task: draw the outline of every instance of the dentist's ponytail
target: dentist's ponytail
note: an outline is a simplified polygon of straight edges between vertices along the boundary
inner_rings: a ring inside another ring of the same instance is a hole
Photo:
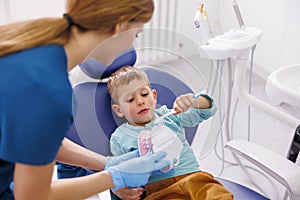
[[[116,24],[128,21],[129,22],[141,22],[145,23],[151,19],[153,13],[154,7],[152,0],[68,0],[66,6],[66,13],[60,17],[52,18],[45,18],[23,21],[0,26],[0,56],[4,56],[13,53],[38,46],[50,44],[66,44],[72,36],[71,31],[70,31],[74,26],[80,31],[98,30],[103,33],[112,33]]]

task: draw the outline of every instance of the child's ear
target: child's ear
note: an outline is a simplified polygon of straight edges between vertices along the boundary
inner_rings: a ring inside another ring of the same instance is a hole
[[[157,92],[154,88],[152,91],[153,98],[156,100],[154,101],[157,101]]]
[[[112,107],[113,111],[117,114],[118,117],[123,117],[124,115],[119,105],[115,104],[113,104]]]

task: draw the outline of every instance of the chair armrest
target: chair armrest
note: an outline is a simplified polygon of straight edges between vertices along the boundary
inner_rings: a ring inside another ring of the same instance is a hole
[[[250,162],[258,167],[271,176],[280,183],[285,186],[290,196],[293,200],[296,197],[300,197],[300,166],[297,165],[289,160],[285,157],[278,154],[268,149],[253,143],[244,140],[236,139],[237,140],[232,140],[225,144],[225,148],[229,149],[232,152],[239,155]]]

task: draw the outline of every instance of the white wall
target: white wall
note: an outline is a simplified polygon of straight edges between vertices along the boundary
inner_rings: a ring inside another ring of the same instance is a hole
[[[9,21],[10,17],[10,12],[9,1],[4,0],[0,0],[0,25],[3,24],[7,23]]]
[[[199,7],[202,1],[205,5],[206,10],[209,17],[209,23],[211,24],[212,28],[216,28],[217,29],[218,24],[218,20],[217,18],[219,9],[218,2],[219,0],[210,1],[208,0],[204,1],[188,0],[178,0],[178,18],[177,16],[178,24],[178,31],[192,38],[197,42],[199,43],[199,44],[203,42],[203,38],[201,38],[204,34],[202,28],[199,29],[195,28],[194,21],[194,17]]]
[[[300,12],[298,11],[300,8],[300,0],[237,0],[246,26],[250,26],[259,28],[263,30],[263,35],[257,46],[254,59],[255,65],[254,69],[263,76],[266,76],[277,69],[286,65],[300,63]],[[215,32],[219,33],[227,31],[233,28],[239,28],[238,22],[235,15],[232,5],[232,0],[179,0],[178,7],[178,31],[188,36],[193,38],[196,42],[201,43],[202,30],[197,29],[194,27],[193,20],[195,13],[201,2],[204,3],[209,19],[211,25]]]
[[[43,0],[44,1],[38,0],[0,0],[0,24],[4,24],[20,20],[31,19],[42,17],[57,17],[61,16],[64,12],[65,4],[65,0],[51,0],[47,1]]]
[[[246,26],[253,26],[262,29],[264,33],[256,49],[255,60],[256,65],[262,69],[267,74],[283,66],[296,63],[300,63],[300,14],[299,10],[300,6],[300,1],[298,0],[238,0],[238,1]],[[232,0],[225,0],[220,1],[219,16],[220,21],[225,31],[238,26],[231,4]]]

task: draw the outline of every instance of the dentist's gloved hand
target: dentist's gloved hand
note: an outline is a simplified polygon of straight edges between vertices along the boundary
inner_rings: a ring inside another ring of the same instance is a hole
[[[106,170],[110,172],[115,188],[112,190],[116,190],[126,186],[133,187],[138,187],[146,184],[149,178],[153,171],[156,171],[168,166],[172,163],[167,160],[161,160],[166,156],[166,152],[157,152],[153,154],[148,154],[141,157],[134,158],[130,160],[126,161],[114,166],[106,166]]]
[[[133,158],[139,157],[140,155],[139,156],[139,151],[137,150],[123,154],[119,156],[111,156],[113,157],[107,156],[106,161],[106,168],[109,167],[117,165],[125,161],[129,160]]]
[[[135,150],[131,152],[130,152],[117,156],[107,156],[106,160],[106,164],[105,169],[107,169],[109,167],[117,165],[125,161],[129,160],[133,158],[138,157],[140,156],[139,151],[140,150]],[[152,175],[171,174],[175,172],[175,169],[173,169],[166,172],[162,172],[161,170],[157,170],[152,172]]]

